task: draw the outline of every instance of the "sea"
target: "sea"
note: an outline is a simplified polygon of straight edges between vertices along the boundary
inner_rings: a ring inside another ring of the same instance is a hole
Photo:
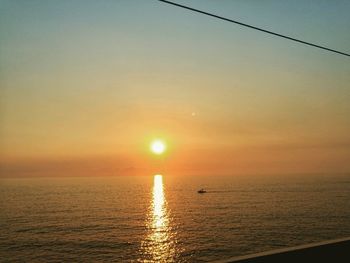
[[[309,175],[284,175],[194,176],[157,174],[157,175],[101,177],[97,175],[93,177],[64,177],[4,178],[0,179],[0,262],[7,262],[206,262],[229,259],[233,257],[275,249],[350,236],[350,175],[345,174]],[[202,188],[207,192],[202,194],[196,192]]]

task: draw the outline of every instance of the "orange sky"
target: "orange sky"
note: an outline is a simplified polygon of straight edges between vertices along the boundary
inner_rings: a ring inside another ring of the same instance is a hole
[[[137,4],[115,1],[106,6],[97,2],[66,5],[64,1],[47,3],[34,8],[32,4],[18,5],[8,2],[2,6],[6,11],[0,22],[1,71],[0,110],[0,176],[130,175],[135,174],[146,175],[160,171],[176,174],[241,174],[350,172],[350,91],[350,64],[348,59],[239,29],[223,23],[192,15],[154,3],[147,5],[141,1]],[[307,37],[322,41],[344,50],[349,47],[348,28],[350,20],[340,4],[336,10],[338,21],[327,8],[318,10],[320,15],[313,18],[314,28],[325,28],[326,36],[313,28],[301,27],[309,23],[307,6],[297,17],[292,11],[297,7],[291,3],[283,25],[278,16],[280,5],[262,6],[267,14],[264,21],[259,21],[259,14],[250,14],[248,3],[216,5],[209,4],[208,8],[227,16],[245,16],[253,22],[266,23],[272,28],[292,30],[299,27],[300,38]],[[168,151],[164,157],[155,157],[149,151],[149,145],[154,138],[162,138],[168,143]],[[336,31],[323,23],[328,18],[338,25]],[[136,12],[140,15],[132,20],[126,13]]]

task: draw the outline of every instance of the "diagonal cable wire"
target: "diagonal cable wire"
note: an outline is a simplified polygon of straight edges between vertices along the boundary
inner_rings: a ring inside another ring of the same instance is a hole
[[[158,1],[171,5],[186,9],[195,12],[209,16],[222,20],[237,24],[246,27],[279,37],[283,38],[303,44],[313,47],[336,53],[342,55],[350,57],[350,54],[333,49],[323,46],[315,44],[298,39],[281,34],[274,32],[261,28],[247,24],[234,20],[220,16],[210,13],[197,9],[187,6],[176,3],[171,1],[163,0],[158,0]]]

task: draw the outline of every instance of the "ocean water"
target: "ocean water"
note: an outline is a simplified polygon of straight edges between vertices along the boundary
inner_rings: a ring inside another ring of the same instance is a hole
[[[152,175],[135,177],[99,177],[0,179],[0,262],[56,262],[60,261],[77,262],[203,262],[226,259],[235,256],[330,239],[350,236],[350,175],[258,176],[189,176]],[[202,187],[207,189],[207,193],[198,195],[197,190]]]

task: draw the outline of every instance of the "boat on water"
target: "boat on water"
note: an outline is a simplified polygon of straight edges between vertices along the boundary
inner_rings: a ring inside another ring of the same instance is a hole
[[[204,193],[208,192],[202,188],[203,189],[198,190],[197,192],[201,194]]]

